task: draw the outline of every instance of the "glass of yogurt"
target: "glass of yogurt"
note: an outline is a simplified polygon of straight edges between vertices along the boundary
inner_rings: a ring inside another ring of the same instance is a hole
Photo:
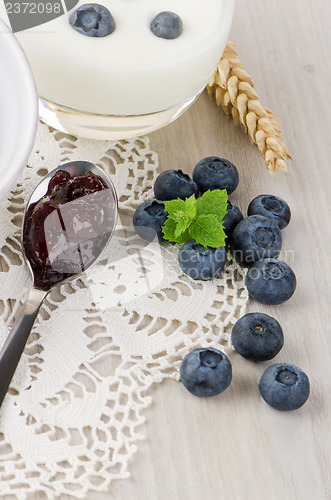
[[[0,15],[12,27],[30,62],[39,94],[39,111],[41,119],[57,129],[79,136],[97,139],[125,139],[151,132],[171,122],[178,117],[193,103],[203,90],[217,66],[227,42],[234,11],[234,0],[100,0],[100,4],[87,4],[83,1],[59,0],[57,12],[53,12],[57,1],[36,0],[33,5],[43,6],[45,22],[39,20],[34,24],[30,15],[27,29],[22,23],[16,30],[13,23],[14,13],[9,9],[27,2],[6,4],[7,12],[1,2]],[[52,12],[47,16],[46,5]]]

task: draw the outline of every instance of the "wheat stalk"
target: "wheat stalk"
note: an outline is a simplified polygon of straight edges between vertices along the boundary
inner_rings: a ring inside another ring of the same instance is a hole
[[[286,146],[283,141],[278,119],[273,116],[271,112],[262,106],[250,77],[244,69],[233,48],[234,44],[228,42],[220,62],[207,86],[208,95],[215,97],[217,105],[222,105],[224,111],[228,117],[232,116],[235,124],[239,123],[244,131],[249,135],[250,141],[258,146],[259,150],[265,161],[268,171],[273,174],[277,171],[283,170],[287,171],[287,165],[286,161],[292,159]]]

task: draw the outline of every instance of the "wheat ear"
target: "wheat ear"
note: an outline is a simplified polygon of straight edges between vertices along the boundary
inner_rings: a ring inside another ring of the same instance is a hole
[[[282,170],[287,170],[287,165],[286,161],[292,159],[286,146],[283,141],[278,119],[274,117],[270,111],[263,107],[256,92],[252,80],[248,74],[244,69],[234,49],[234,44],[228,42],[220,62],[207,86],[208,95],[215,97],[217,105],[222,105],[224,111],[228,117],[232,116],[235,124],[239,123],[244,131],[249,135],[250,141],[258,146],[259,150],[265,161],[268,171],[272,173]]]

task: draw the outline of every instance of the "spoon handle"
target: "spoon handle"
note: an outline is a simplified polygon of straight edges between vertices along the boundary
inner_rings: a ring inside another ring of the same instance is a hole
[[[32,288],[30,291],[26,301],[18,317],[0,352],[0,407],[8,390],[11,381],[21,356],[42,302],[45,297],[47,292]]]

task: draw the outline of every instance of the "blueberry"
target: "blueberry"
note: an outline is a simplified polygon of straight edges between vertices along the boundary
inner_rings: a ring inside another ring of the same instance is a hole
[[[236,167],[228,160],[217,157],[207,157],[198,162],[198,163],[195,167],[193,173],[193,179],[198,186],[199,190],[203,193],[208,190],[221,189],[226,189],[228,194],[234,192],[238,185],[239,181],[239,175]]]
[[[272,219],[276,221],[280,229],[282,229],[286,227],[290,221],[291,217],[290,209],[286,202],[282,199],[278,197],[271,195],[259,195],[252,200],[248,206],[247,215],[262,215]]]
[[[231,383],[232,375],[232,369],[231,364],[227,356],[222,352],[213,348],[199,348],[188,353],[184,358],[181,364],[180,371],[180,375],[183,385],[194,395],[202,397],[208,397],[217,395],[224,391]]]
[[[243,219],[243,215],[238,207],[230,202],[228,202],[227,208],[227,212],[223,220],[224,231],[227,236],[229,237],[232,235],[233,231],[239,222]]]
[[[277,355],[283,346],[284,341],[282,329],[280,325],[276,319],[266,314],[257,312],[247,314],[243,316],[237,321],[232,330],[231,337],[232,344],[239,354],[245,358],[254,361],[263,361],[272,359]]]
[[[268,367],[263,374],[259,383],[259,389],[262,397],[269,405],[278,410],[283,411],[291,411],[299,408],[305,403],[308,398],[310,390],[309,380],[306,374],[299,368],[293,365],[285,363],[279,363]]]
[[[115,28],[115,23],[112,15],[107,8],[99,4],[92,3],[82,5],[78,8],[70,15],[69,22],[72,27],[81,34],[92,37],[104,37],[112,33]]]
[[[247,272],[246,279],[246,285],[249,293],[252,298],[264,304],[271,305],[281,304],[289,299],[294,293],[296,286],[296,278],[292,269],[284,262],[274,259],[261,259],[254,263]]]
[[[156,16],[151,23],[150,28],[154,35],[161,38],[168,39],[174,39],[178,38],[181,34],[183,30],[183,26],[181,18],[176,14],[172,12],[168,11],[163,11]]]
[[[147,241],[153,241],[156,237],[159,242],[163,240],[162,226],[163,226],[167,218],[168,213],[165,211],[165,207],[163,201],[152,200],[143,203],[137,208],[133,216],[133,223],[136,233],[143,239]]]
[[[180,198],[183,199],[187,198],[194,194],[197,197],[199,193],[198,187],[188,174],[183,173],[181,170],[167,170],[158,175],[154,185],[154,191],[155,197],[159,200],[168,200]]]
[[[263,258],[278,258],[282,244],[282,238],[280,229],[275,221],[260,215],[253,215],[242,220],[235,228],[232,235],[232,242],[235,253],[239,260],[246,263],[251,263]]]
[[[196,243],[196,241],[192,239],[183,244],[179,252],[178,258],[180,266],[184,273],[194,279],[205,280],[210,280],[215,277],[219,277],[219,276],[225,265],[227,257],[225,247],[214,248],[208,247],[206,248],[201,245]]]

